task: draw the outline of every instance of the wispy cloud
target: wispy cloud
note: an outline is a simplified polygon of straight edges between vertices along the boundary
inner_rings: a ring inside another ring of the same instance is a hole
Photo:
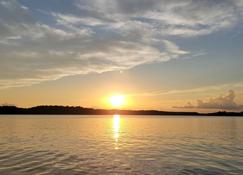
[[[223,1],[211,0],[173,0],[169,1],[165,0],[151,0],[147,1],[135,0],[71,0],[70,5],[76,10],[62,11],[55,10],[42,13],[37,13],[44,9],[32,9],[15,0],[0,0],[0,52],[1,56],[0,61],[0,88],[23,86],[29,85],[49,80],[55,80],[67,76],[79,74],[86,74],[92,72],[102,73],[108,71],[128,69],[143,64],[154,62],[164,62],[173,59],[177,59],[185,55],[193,57],[196,53],[186,50],[178,46],[178,44],[168,39],[169,36],[186,37],[190,37],[204,35],[231,27],[237,24],[242,14],[242,2],[238,0],[221,0]],[[49,20],[42,20],[41,15],[45,15]]]
[[[138,21],[153,26],[154,31],[161,35],[175,35],[184,37],[186,36],[205,35],[226,28],[231,27],[236,24],[239,19],[239,14],[242,13],[242,3],[237,0],[202,0],[173,0],[169,1],[165,0],[152,0],[148,1],[134,0],[122,0],[124,1],[116,0],[92,0],[86,1],[80,0],[76,2],[77,6],[84,10],[85,9],[87,14],[91,15],[93,17],[97,17],[98,14],[107,18],[113,19],[112,25],[123,22],[129,26],[129,21]]]
[[[136,93],[131,93],[126,95],[129,96],[135,96],[133,97],[140,96],[150,97],[157,96],[176,95],[185,94],[189,94],[196,93],[194,94],[203,93],[224,91],[228,89],[233,89],[238,90],[236,91],[240,93],[243,92],[242,90],[243,86],[243,82],[238,82],[240,83],[233,83],[217,85],[208,86],[204,86],[196,88],[177,89],[172,89],[168,90],[162,89],[157,89],[144,92]]]

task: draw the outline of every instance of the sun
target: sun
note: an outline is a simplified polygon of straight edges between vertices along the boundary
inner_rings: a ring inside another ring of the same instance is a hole
[[[109,100],[110,104],[114,107],[122,107],[125,103],[125,99],[124,95],[114,95],[110,97]]]

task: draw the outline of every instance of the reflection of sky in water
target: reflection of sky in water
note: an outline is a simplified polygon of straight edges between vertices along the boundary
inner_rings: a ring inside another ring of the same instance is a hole
[[[115,142],[115,149],[118,149],[118,143],[120,128],[120,115],[113,115],[113,131]]]
[[[108,116],[33,116],[0,116],[0,175],[11,174],[25,175],[40,174],[163,174],[233,174],[242,174],[243,154],[243,118],[231,117],[226,118],[216,117],[197,117],[185,116],[181,117],[163,116],[124,116],[120,115]]]

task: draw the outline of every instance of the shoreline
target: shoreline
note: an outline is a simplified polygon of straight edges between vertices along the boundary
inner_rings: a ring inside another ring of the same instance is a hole
[[[117,114],[122,115],[145,115],[162,116],[166,115],[177,116],[175,115],[182,116],[234,116],[242,116],[243,118],[243,112],[231,112],[221,111],[209,113],[189,112],[180,112],[170,111],[148,110],[131,110],[109,109],[103,109],[85,108],[78,106],[39,106],[28,108],[22,108],[14,106],[0,106],[0,115],[113,115]]]

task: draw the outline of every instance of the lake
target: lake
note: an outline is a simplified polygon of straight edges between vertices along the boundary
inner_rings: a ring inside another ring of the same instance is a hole
[[[35,174],[42,175],[46,174],[50,175],[97,174],[154,174],[177,175],[196,174],[200,175],[235,174],[239,175],[243,173],[243,118],[238,117],[218,117],[162,116],[121,116],[117,115],[111,116],[31,116],[0,116],[0,175],[31,175]]]

